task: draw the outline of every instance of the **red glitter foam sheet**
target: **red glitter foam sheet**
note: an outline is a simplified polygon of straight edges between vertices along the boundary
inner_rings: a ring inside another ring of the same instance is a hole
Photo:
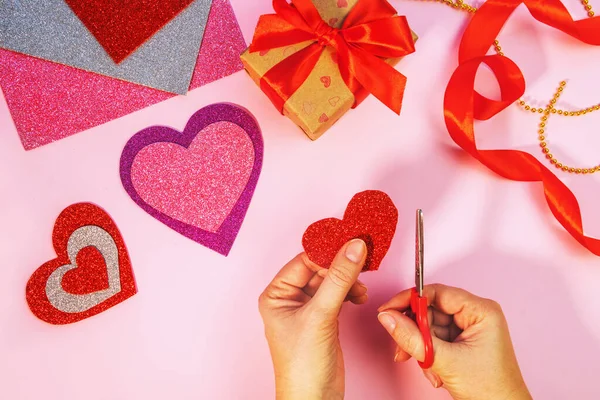
[[[367,258],[362,271],[373,271],[378,269],[390,246],[396,229],[398,218],[398,210],[388,195],[382,191],[369,190],[357,194],[352,198],[347,207],[342,220],[335,218],[328,218],[315,222],[308,227],[303,236],[302,243],[306,253],[311,261],[324,268],[329,268],[336,255],[345,243],[355,238],[359,238],[366,242],[368,251]]]
[[[116,63],[120,63],[182,11],[194,1],[192,0],[64,0]]]
[[[52,240],[57,257],[43,264],[31,276],[26,287],[26,300],[33,314],[42,320],[55,325],[74,323],[100,313],[122,302],[137,293],[136,286],[129,256],[122,237],[117,227],[109,215],[96,205],[89,203],[76,203],[64,209],[58,217],[53,230]]]

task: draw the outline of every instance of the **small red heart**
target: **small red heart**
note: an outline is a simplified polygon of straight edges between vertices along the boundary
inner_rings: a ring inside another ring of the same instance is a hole
[[[319,122],[322,123],[328,122],[329,118],[324,112],[319,118]]]
[[[26,299],[31,310],[37,317],[49,323],[58,325],[76,322],[100,313],[136,294],[137,290],[128,253],[118,228],[107,213],[99,207],[89,203],[78,203],[67,207],[58,217],[54,226],[52,238],[57,257],[39,267],[31,276],[26,287]]]
[[[337,18],[331,18],[329,21],[329,25],[333,27],[334,25],[335,27],[336,23],[340,20]]]
[[[325,88],[329,88],[331,84],[331,77],[329,76],[322,76],[321,78],[320,76],[320,80],[323,84]]]
[[[339,8],[343,8],[348,7],[348,1],[346,0],[337,0],[337,7]]]
[[[76,264],[78,267],[69,271],[63,276],[62,285],[63,289],[68,292],[74,294],[79,294],[83,295],[97,291],[109,289],[109,284],[107,266],[101,252],[96,248],[91,245],[80,250],[76,257]]]
[[[371,190],[358,193],[351,200],[346,209],[343,219],[329,218],[318,221],[309,226],[303,236],[302,242],[306,253],[311,261],[324,268],[329,268],[336,255],[344,244],[353,238],[359,238],[365,241],[368,251],[366,261],[362,271],[372,271],[378,269],[391,244],[395,232],[398,219],[398,211],[389,196],[383,192]]]
[[[261,56],[265,56],[267,53],[268,55],[269,49],[265,50],[263,50],[259,51],[259,55]]]

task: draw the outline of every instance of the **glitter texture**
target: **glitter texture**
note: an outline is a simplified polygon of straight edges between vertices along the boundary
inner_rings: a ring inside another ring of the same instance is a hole
[[[254,163],[254,145],[244,130],[237,125],[230,122],[216,122],[201,130],[193,140],[187,149],[175,143],[154,143],[142,149],[136,156],[133,163],[131,175],[134,188],[143,200],[155,209],[175,219],[211,232],[216,232],[235,204],[247,183]]]
[[[211,5],[211,0],[197,0],[123,62],[118,65],[107,55],[105,51],[63,0],[38,0],[26,3],[12,3],[0,8],[0,47],[36,57],[173,93],[186,94],[190,84]]]
[[[196,63],[203,68],[196,68],[193,75],[191,85],[192,88],[199,87],[211,82],[232,74],[243,69],[243,65],[240,59],[240,54],[245,50],[246,46],[242,33],[232,8],[228,0],[213,0],[213,2],[200,52]]]
[[[173,97],[168,93],[47,61],[0,49],[0,84],[17,130],[25,149],[30,150],[88,129]],[[213,0],[203,42],[197,61],[190,90],[243,69],[239,56],[246,45],[228,0]]]
[[[324,268],[329,268],[336,255],[344,244],[353,238],[359,238],[365,241],[368,251],[367,258],[362,271],[373,271],[378,269],[391,244],[396,229],[398,218],[398,211],[389,196],[383,192],[371,190],[358,193],[351,200],[347,207],[342,220],[331,218],[318,221],[309,226],[305,232],[302,240],[303,246],[310,260]]]
[[[182,132],[163,126],[153,126],[136,133],[126,144],[121,156],[120,173],[123,186],[132,199],[143,209],[155,218],[179,233],[223,255],[228,254],[238,233],[248,208],[259,177],[263,158],[263,139],[257,122],[247,110],[232,104],[221,103],[204,107],[193,115]],[[187,149],[188,160],[182,160],[185,153],[180,149],[165,168],[156,170],[157,163],[165,161],[160,159],[150,160],[143,154],[157,156],[154,145],[158,144],[172,155],[173,145]],[[172,216],[184,210],[183,206],[191,203],[199,210],[206,211],[206,215],[192,217],[186,214],[185,218],[200,222],[204,226],[214,229],[218,224],[218,230],[212,231],[177,219]],[[248,147],[247,141],[236,138],[211,139],[206,142],[194,140],[200,133],[202,138],[218,135],[229,135],[233,132],[230,125],[221,125],[221,121],[236,125],[243,130],[252,144],[252,153]],[[194,154],[201,155],[209,163],[197,171],[207,173],[208,176],[197,179],[193,175],[176,169],[191,161],[197,165]],[[180,172],[192,182],[167,183],[163,186],[155,184],[160,181],[160,177],[154,177],[149,181],[145,181],[150,174],[166,172],[171,177]],[[147,186],[144,193],[150,201],[168,208],[169,215],[155,208],[144,199],[135,187]],[[227,180],[216,186],[207,185],[190,191],[195,182],[208,183],[214,178]],[[154,188],[161,189],[183,188],[185,193],[150,193],[146,190]],[[134,163],[141,152],[143,161],[152,161],[149,165],[140,163],[135,166],[136,183],[132,182]],[[219,204],[223,199],[223,195],[235,196],[237,200],[228,214],[224,216],[232,199],[225,200],[224,204]],[[196,192],[208,198],[189,199],[189,194]],[[213,147],[200,152],[197,148],[198,144]],[[235,157],[249,157],[253,152],[253,163]],[[215,158],[206,157],[211,151],[215,152]],[[226,168],[232,169],[232,173],[223,175]],[[251,167],[249,178],[244,167]],[[229,147],[224,149],[215,149],[215,145]],[[244,188],[238,196],[239,188],[244,182]],[[142,152],[151,145],[150,153]],[[169,147],[163,147],[165,143],[173,143]],[[230,128],[223,130],[217,128],[226,126]],[[243,148],[232,148],[232,146],[242,146]],[[225,218],[219,223],[221,217]],[[210,209],[214,205],[216,209]]]
[[[55,223],[52,239],[57,258],[45,263],[33,273],[27,284],[26,291],[26,299],[31,310],[37,317],[49,323],[58,325],[76,322],[102,312],[134,295],[137,291],[130,261],[125,245],[118,229],[108,214],[100,208],[90,203],[78,203],[70,206],[61,212]],[[88,249],[94,249],[100,252],[105,273],[98,273],[98,265],[91,266],[82,264],[95,258],[79,256]],[[86,293],[86,288],[106,286],[106,288]],[[65,284],[69,277],[69,285]]]
[[[194,1],[192,0],[64,0],[104,48],[108,54],[117,64],[133,52],[172,19]]]
[[[100,252],[104,260],[108,278],[108,288],[106,289],[85,294],[75,294],[67,292],[62,283],[65,274],[78,268],[77,261],[59,267],[51,273],[46,283],[46,295],[51,305],[60,311],[67,313],[77,313],[86,311],[113,296],[121,291],[118,254],[118,249],[113,239],[106,231],[99,227],[91,225],[87,225],[79,228],[72,233],[67,244],[67,254],[70,260],[76,260],[79,253],[84,248],[92,246]],[[93,283],[95,277],[92,273],[89,278],[92,282],[82,281],[83,285]]]

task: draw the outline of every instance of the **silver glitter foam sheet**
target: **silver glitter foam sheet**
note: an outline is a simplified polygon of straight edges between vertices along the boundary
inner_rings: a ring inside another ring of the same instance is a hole
[[[196,0],[119,65],[115,63],[63,0],[0,0],[0,47],[36,57],[173,93],[186,94],[188,90],[205,29],[212,0]]]

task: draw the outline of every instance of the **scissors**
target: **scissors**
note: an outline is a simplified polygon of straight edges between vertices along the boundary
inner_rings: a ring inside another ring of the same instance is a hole
[[[428,321],[428,309],[427,298],[423,296],[424,276],[423,278],[424,266],[423,262],[424,250],[423,219],[423,212],[419,209],[416,213],[416,248],[415,271],[415,286],[411,292],[410,307],[420,331],[424,342],[425,357],[423,362],[418,361],[420,368],[427,369],[433,365],[434,358],[432,338]]]

